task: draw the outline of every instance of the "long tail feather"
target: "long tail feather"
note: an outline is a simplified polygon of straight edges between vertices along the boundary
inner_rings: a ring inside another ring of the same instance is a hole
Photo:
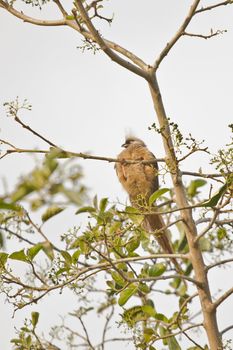
[[[151,215],[146,215],[144,221],[144,228],[149,231],[154,233],[156,239],[164,252],[170,254],[175,254],[174,253],[168,234],[166,230],[166,226],[163,219],[161,215],[157,214],[149,214]],[[182,270],[179,264],[175,258],[171,259],[178,273],[182,273]],[[160,231],[156,234],[157,229],[158,230],[162,230],[160,229],[164,228],[164,230]]]

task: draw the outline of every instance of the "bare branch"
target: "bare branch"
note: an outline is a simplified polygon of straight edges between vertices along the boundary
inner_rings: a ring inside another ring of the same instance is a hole
[[[151,164],[157,162],[165,162],[165,158],[158,158],[155,160],[150,161],[138,160],[121,160],[114,158],[102,156],[95,156],[88,154],[87,154],[80,152],[67,151],[58,147],[55,146],[55,149],[60,150],[61,154],[59,155],[63,158],[68,158],[75,157],[84,159],[95,160],[105,161],[111,163],[115,163],[120,162],[118,163],[133,164],[139,163],[146,164]],[[47,154],[51,152],[51,148],[50,150],[28,149],[19,148],[0,138],[0,142],[7,145],[9,145],[14,149],[9,149],[5,151],[5,155],[4,153],[0,158],[0,159],[8,155],[15,153],[36,153]],[[48,143],[52,143],[52,142],[48,140],[47,139]]]
[[[16,17],[24,21],[25,22],[30,23],[35,25],[44,26],[59,26],[66,25],[66,21],[65,19],[55,20],[42,20],[34,18],[31,17],[26,15],[22,12],[20,12],[13,8],[14,7],[10,5],[2,0],[0,0],[0,6]]]
[[[31,245],[34,245],[35,243],[31,241],[26,238],[22,237],[21,235],[16,232],[14,232],[8,228],[6,227],[1,227],[0,225],[0,230],[3,231],[7,232],[8,233],[13,236],[17,237],[18,239],[27,243]]]
[[[53,0],[53,1],[57,6],[61,12],[64,17],[66,17],[68,14],[59,0]]]
[[[106,334],[108,327],[110,321],[113,316],[114,312],[114,309],[113,306],[109,315],[107,315],[106,320],[103,331],[102,339],[102,343],[101,344],[102,350],[104,350],[104,346],[106,341],[105,337],[106,339]]]
[[[196,242],[202,238],[207,232],[208,234],[208,231],[212,228],[215,223],[217,216],[218,218],[219,212],[218,210],[215,210],[215,212],[210,222],[206,228],[198,235],[195,239]]]
[[[205,174],[197,172],[181,171],[181,175],[194,176],[206,178],[210,178],[223,177],[227,175],[228,175],[227,173],[223,174],[222,172],[221,174],[215,173]],[[230,172],[229,174],[230,175]]]
[[[216,222],[216,220],[219,214],[221,209],[225,207],[230,201],[230,198],[227,198],[225,202],[218,206],[214,208],[213,207],[214,213],[214,214],[209,224],[197,237],[196,235],[195,242],[197,242],[211,229]]]
[[[168,338],[176,336],[185,332],[189,330],[194,328],[203,327],[203,323],[197,323],[199,324],[195,324],[187,327],[183,330],[182,330],[172,333],[156,338],[154,342],[165,339],[169,339]]]
[[[170,40],[162,51],[157,59],[154,64],[153,67],[154,72],[157,70],[162,61],[167,55],[172,48],[180,38],[183,34],[185,30],[190,22],[195,13],[196,9],[198,6],[200,2],[200,0],[195,0],[190,8],[189,12],[181,26],[173,38]]]
[[[50,141],[40,134],[34,130],[29,126],[22,122],[20,118],[16,115],[15,114],[14,120],[18,123],[24,128],[26,129],[33,134],[47,143],[51,146],[57,148],[58,148],[54,143]]]
[[[227,332],[232,329],[233,329],[233,325],[227,327],[221,331],[221,335],[225,334]]]
[[[147,282],[160,280],[164,280],[178,278],[184,280],[186,280],[192,283],[200,288],[202,288],[202,284],[196,280],[190,277],[184,275],[178,274],[173,274],[175,275],[170,275],[154,277],[150,277],[132,278],[127,278],[127,281],[131,283],[138,282]]]
[[[219,35],[223,34],[227,32],[227,30],[218,30],[215,32],[212,31],[212,29],[209,35],[207,35],[197,34],[185,32],[182,34],[185,36],[194,37],[199,38],[206,39],[206,40]]]
[[[222,260],[212,264],[208,266],[206,266],[206,271],[208,271],[213,268],[217,266],[223,265],[224,264],[233,262],[233,258],[229,258],[229,259]]]
[[[225,301],[232,293],[233,295],[233,287],[231,288],[227,291],[212,304],[213,309],[217,309],[219,305]]]
[[[45,240],[49,246],[50,246],[55,250],[59,252],[61,250],[55,246],[47,237],[43,232],[41,228],[40,227],[36,225],[27,212],[26,211],[26,215],[28,219],[31,224],[36,230]]]
[[[101,36],[92,23],[83,5],[81,0],[76,0],[75,3],[79,11],[79,13],[91,34],[92,34],[92,38],[100,47],[105,53],[108,57],[110,57],[113,61],[127,69],[140,76],[147,80],[148,80],[148,73],[144,70],[143,70],[131,63],[125,60],[118,55],[109,47],[107,43]]]
[[[88,345],[89,345],[90,349],[95,350],[95,349],[92,344],[90,340],[88,332],[84,323],[85,322],[83,322],[81,317],[78,317],[79,320],[81,324],[83,329],[86,336],[86,340]]]
[[[199,13],[203,13],[203,12],[211,10],[218,7],[225,6],[231,4],[232,4],[232,0],[227,0],[213,5],[211,5],[207,7],[203,7],[198,10],[195,11],[194,15],[198,14]]]

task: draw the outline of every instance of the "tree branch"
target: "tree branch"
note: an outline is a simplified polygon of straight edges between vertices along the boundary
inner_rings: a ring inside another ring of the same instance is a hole
[[[196,280],[190,277],[184,275],[178,274],[173,274],[175,275],[170,275],[154,277],[150,277],[132,278],[127,278],[127,281],[131,283],[138,282],[147,282],[154,281],[171,279],[178,278],[184,280],[186,280],[192,283],[200,288],[202,288],[202,284]]]
[[[219,35],[223,34],[227,32],[227,30],[218,30],[215,32],[214,33],[211,29],[211,33],[208,35],[197,34],[185,32],[182,34],[185,36],[193,37],[197,38],[201,38],[206,40]]]
[[[211,10],[218,7],[223,6],[230,4],[232,4],[232,1],[231,0],[228,0],[221,2],[217,4],[211,5],[207,7],[203,8],[205,7],[200,8],[200,9],[195,11],[194,15],[198,14],[199,13],[203,13],[203,12]]]
[[[230,259],[224,259],[226,260],[219,261],[210,265],[206,266],[206,271],[208,271],[213,268],[217,266],[223,265],[224,264],[233,262],[233,258],[228,258]]]
[[[233,295],[233,287],[231,288],[227,291],[212,304],[213,311],[214,310],[216,310],[220,304],[224,302],[232,293]]]
[[[21,121],[21,119],[16,115],[15,114],[14,120],[22,126],[22,127],[26,129],[33,134],[44,141],[48,144],[53,147],[58,148],[55,144],[37,132],[28,125],[27,125]]]
[[[172,48],[180,38],[183,34],[185,30],[190,22],[195,13],[196,9],[200,2],[200,0],[195,0],[190,8],[189,12],[181,26],[173,38],[168,42],[166,46],[162,51],[157,59],[154,64],[153,67],[154,72],[157,70],[162,61],[167,55]]]
[[[105,54],[115,62],[120,65],[134,73],[142,77],[147,80],[148,80],[149,77],[147,72],[146,71],[141,69],[133,64],[125,60],[118,55],[109,47],[107,43],[101,36],[92,23],[83,5],[81,0],[76,0],[75,3],[79,11],[79,13],[91,34],[95,42],[98,44]]]
[[[232,325],[228,327],[227,327],[221,331],[221,335],[225,334],[227,332],[232,329],[233,329],[233,325]]]
[[[59,0],[53,0],[53,1],[57,6],[64,17],[66,17],[68,14]]]
[[[66,25],[66,21],[65,19],[55,20],[42,20],[34,18],[31,17],[26,15],[22,12],[20,12],[13,8],[14,7],[10,5],[2,0],[0,0],[0,6],[16,17],[20,19],[24,22],[30,23],[35,25],[44,26],[59,26]]]

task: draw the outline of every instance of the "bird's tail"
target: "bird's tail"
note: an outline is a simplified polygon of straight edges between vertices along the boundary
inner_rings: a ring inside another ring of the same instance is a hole
[[[144,228],[148,231],[153,233],[157,241],[161,247],[164,252],[170,254],[175,254],[174,253],[169,237],[166,227],[166,225],[161,215],[153,213],[153,214],[146,215],[143,224]],[[180,265],[175,258],[173,258],[171,259],[176,269],[176,270],[179,274],[183,272]]]

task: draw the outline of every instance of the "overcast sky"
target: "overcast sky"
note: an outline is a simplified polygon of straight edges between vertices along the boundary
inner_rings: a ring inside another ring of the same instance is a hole
[[[130,130],[138,137],[142,138],[157,157],[164,156],[161,139],[147,128],[156,120],[147,84],[140,78],[118,66],[101,53],[94,55],[89,52],[82,53],[77,47],[82,44],[80,36],[69,28],[38,27],[22,22],[0,8],[1,53],[0,76],[0,102],[1,138],[11,141],[19,147],[32,148],[36,147],[45,148],[46,144],[18,126],[11,118],[6,118],[2,104],[18,96],[22,99],[27,98],[32,105],[32,111],[21,114],[23,121],[61,147],[76,152],[89,152],[93,154],[113,157],[120,152],[120,146],[123,142],[125,133]],[[209,34],[212,27],[213,31],[227,29],[228,32],[208,40],[186,37],[181,39],[161,65],[158,76],[166,110],[171,119],[179,124],[181,130],[186,136],[190,133],[199,140],[205,139],[212,152],[224,146],[229,140],[230,131],[227,125],[233,121],[232,92],[233,70],[233,6],[226,6],[195,17],[188,29],[191,33]],[[111,27],[106,23],[98,25],[104,36],[136,53],[148,63],[153,63],[158,54],[177,30],[189,8],[191,1],[185,0],[151,0],[137,1],[109,0],[107,4],[107,10],[110,15],[114,12],[114,21]],[[108,196],[113,201],[119,198],[125,202],[126,196],[118,182],[112,164],[86,160],[81,162],[85,175],[85,184],[90,188],[91,194],[96,194],[100,197]],[[33,167],[32,157],[26,155],[16,156],[12,155],[1,160],[0,175],[7,177],[9,187],[15,183],[21,174],[25,173]],[[5,327],[2,333],[0,348],[6,350],[10,349],[9,340],[14,333],[14,324],[19,324],[26,313],[30,313],[31,309],[17,315],[16,320],[11,320],[10,309],[6,304],[0,314],[0,323]],[[207,156],[198,154],[184,164],[184,170],[197,171],[201,165],[204,171],[212,171]],[[45,11],[40,12],[25,5],[25,11],[35,16],[53,19],[61,17],[52,3]],[[226,302],[226,307],[219,312],[223,328],[231,316],[227,310],[232,310],[232,299]],[[219,287],[219,280],[213,279],[213,289]],[[203,1],[203,5],[213,2]],[[230,282],[225,279],[224,285]]]

